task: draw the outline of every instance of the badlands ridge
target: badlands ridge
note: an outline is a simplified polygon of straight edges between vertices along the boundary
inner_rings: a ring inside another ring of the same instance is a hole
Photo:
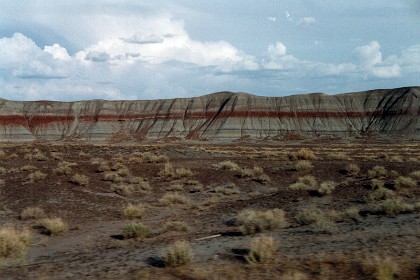
[[[254,139],[288,140],[321,137],[397,137],[401,139],[418,139],[420,135],[419,117],[420,107],[420,87],[406,87],[394,89],[385,89],[333,95],[319,94],[319,93],[281,97],[262,97],[244,93],[222,92],[191,98],[182,98],[158,100],[115,101],[93,100],[74,102],[32,101],[28,102],[12,101],[0,99],[0,142],[50,141],[68,141],[111,142],[128,141],[181,140],[185,139],[198,140],[226,141]]]

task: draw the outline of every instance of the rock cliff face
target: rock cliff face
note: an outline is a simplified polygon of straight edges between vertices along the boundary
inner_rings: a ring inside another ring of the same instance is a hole
[[[182,139],[227,141],[250,138],[283,139],[293,137],[317,137],[327,135],[342,137],[365,135],[393,137],[420,138],[419,114],[420,110],[420,87],[410,87],[333,95],[317,94],[298,95],[283,97],[263,97],[242,93],[223,92],[192,98],[139,101],[114,101],[94,100],[75,102],[53,102],[49,101],[17,102],[0,99],[0,141],[17,142],[39,140],[53,141],[64,140],[83,140],[95,142],[131,140]]]

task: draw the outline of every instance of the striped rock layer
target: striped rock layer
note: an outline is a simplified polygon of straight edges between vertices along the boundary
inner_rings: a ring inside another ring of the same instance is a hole
[[[98,142],[129,140],[181,139],[228,141],[239,139],[286,139],[290,137],[310,137],[331,136],[346,137],[364,135],[394,137],[419,138],[420,87],[379,90],[334,95],[318,94],[319,93],[281,97],[264,97],[243,93],[223,92],[206,95],[200,97],[157,100],[116,101],[94,100],[74,102],[63,102],[41,101],[22,102],[0,99],[0,141],[18,142],[40,140],[50,141],[67,140],[82,140]]]

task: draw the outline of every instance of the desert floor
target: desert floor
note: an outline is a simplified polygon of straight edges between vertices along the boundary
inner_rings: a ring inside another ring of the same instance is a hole
[[[104,145],[61,144],[2,145],[0,155],[0,231],[26,234],[29,238],[15,255],[3,247],[0,233],[0,279],[420,279],[420,145],[416,143],[392,143],[368,141],[352,143],[326,141],[321,143],[311,142],[269,144],[265,143],[201,144],[156,144]],[[170,264],[164,257],[168,246],[180,240],[187,241],[194,256],[183,265]],[[261,237],[274,240],[275,247],[267,244],[268,258],[250,262],[250,243]],[[49,231],[44,221],[60,217],[67,227],[62,231]],[[134,223],[142,228],[132,237],[125,227]],[[131,203],[131,211],[122,212]]]

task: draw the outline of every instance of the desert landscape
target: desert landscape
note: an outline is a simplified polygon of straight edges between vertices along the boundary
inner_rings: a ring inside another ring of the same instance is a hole
[[[273,98],[231,93],[221,93],[196,98],[152,101],[90,101],[66,103],[44,101],[28,102],[3,101],[0,110],[1,147],[0,154],[0,279],[380,279],[418,279],[420,275],[420,201],[419,91],[416,87],[327,96],[318,94]]]

